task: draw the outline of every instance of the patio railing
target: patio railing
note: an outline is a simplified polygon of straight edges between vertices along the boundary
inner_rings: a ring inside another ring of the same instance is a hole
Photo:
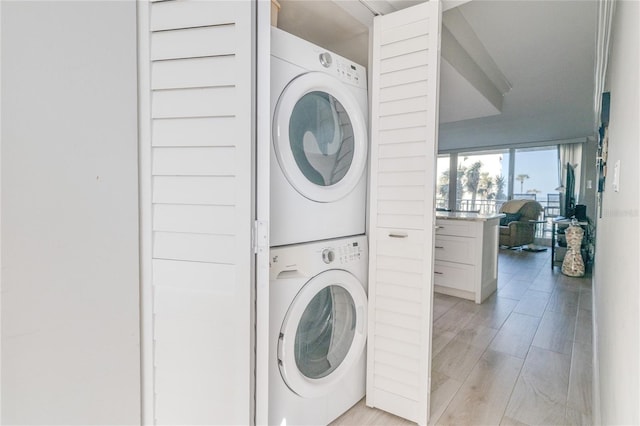
[[[467,199],[458,199],[456,202],[456,211],[466,211],[477,212],[483,214],[490,214],[499,213],[501,206],[508,200],[486,200],[478,199],[474,201]],[[551,232],[551,220],[554,218],[550,216],[545,217],[544,212],[548,210],[546,200],[539,200],[539,202],[543,208],[538,220],[546,222],[543,224],[539,224],[536,229],[536,238],[550,238]],[[441,208],[448,208],[447,200],[436,198],[436,207]]]

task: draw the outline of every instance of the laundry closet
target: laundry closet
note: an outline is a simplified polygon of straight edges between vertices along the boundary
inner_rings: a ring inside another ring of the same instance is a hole
[[[271,25],[271,2],[232,2],[161,1],[140,9],[141,212],[142,218],[143,411],[148,423],[211,423],[278,424],[332,421],[366,393],[367,404],[426,425],[429,411],[435,174],[441,3],[431,2],[374,18],[373,10],[359,1],[340,6],[328,0],[324,6],[339,13],[329,16],[305,15],[303,2],[296,2],[299,26],[309,19],[323,21],[329,30],[332,20],[346,19],[371,31],[354,35],[353,44],[366,40],[368,63],[361,64],[340,54],[358,57],[361,51],[350,52],[349,41],[336,39],[333,48],[314,45]],[[329,332],[312,328],[324,314]],[[283,1],[280,18],[286,17],[289,2]]]

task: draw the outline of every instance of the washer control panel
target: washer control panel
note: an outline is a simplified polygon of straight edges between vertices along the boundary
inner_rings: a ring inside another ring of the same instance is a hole
[[[336,246],[324,248],[321,253],[323,262],[327,264],[335,262],[338,264],[345,264],[361,260],[363,257],[364,246],[363,248],[358,241],[353,241]]]
[[[332,248],[327,248],[322,251],[322,259],[324,263],[328,264],[332,263],[335,259],[335,252]]]
[[[359,235],[328,240],[274,247],[270,247],[270,262],[269,267],[271,280],[291,279],[307,279],[327,270],[334,269],[343,269],[349,271],[357,271],[356,275],[362,274],[366,275],[368,257],[367,236]]]

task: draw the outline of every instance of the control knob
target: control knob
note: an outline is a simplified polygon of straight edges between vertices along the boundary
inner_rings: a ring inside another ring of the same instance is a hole
[[[322,251],[322,258],[324,262],[324,263],[328,264],[332,263],[335,259],[335,252],[331,249],[327,248]]]
[[[319,59],[322,66],[326,68],[330,67],[332,63],[332,59],[331,55],[327,52],[324,52],[319,55]]]

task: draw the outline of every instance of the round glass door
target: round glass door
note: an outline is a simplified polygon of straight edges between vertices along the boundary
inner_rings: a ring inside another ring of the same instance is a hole
[[[350,119],[342,104],[333,96],[327,93],[319,91],[315,91],[303,95],[294,106],[289,124],[289,144],[296,164],[306,179],[319,186],[329,186],[334,185],[344,178],[352,164],[354,151],[354,142],[353,127]]]
[[[325,377],[334,371],[344,360],[352,344],[355,333],[356,311],[353,299],[344,288],[336,285],[330,285],[319,291],[310,302],[304,311],[297,328],[294,346],[294,355],[297,367],[304,376],[313,379],[319,379]]]
[[[366,338],[366,295],[362,286],[356,278],[348,272],[340,270],[331,270],[318,275],[306,284],[294,300],[284,320],[278,344],[278,355],[281,374],[288,386],[299,395],[306,397],[318,396],[329,392],[331,387],[338,382],[361,356]]]
[[[285,89],[278,102],[274,116],[274,150],[280,166],[289,183],[302,195],[314,201],[323,202],[335,201],[347,195],[358,183],[362,175],[366,161],[366,131],[363,113],[354,97],[343,84],[336,79],[326,74],[313,72],[303,75],[293,80]]]

